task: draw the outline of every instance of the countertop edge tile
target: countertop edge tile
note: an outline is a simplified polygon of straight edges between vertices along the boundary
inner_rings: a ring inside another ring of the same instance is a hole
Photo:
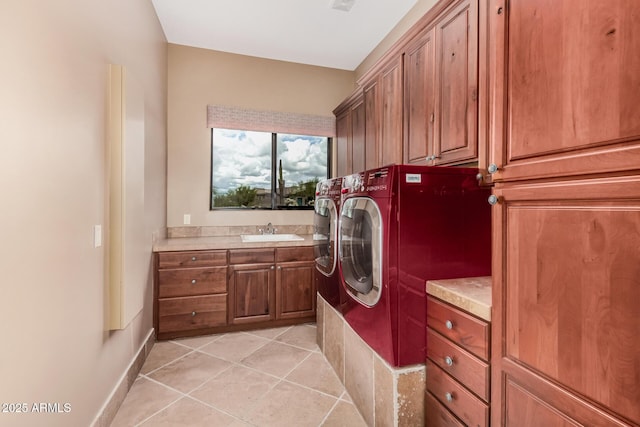
[[[314,246],[313,235],[301,235],[303,240],[276,241],[268,242],[242,242],[240,235],[224,236],[194,237],[181,237],[160,239],[153,244],[153,252],[189,251],[192,250],[212,250],[254,248],[271,248],[301,246]]]
[[[426,290],[427,294],[433,296],[474,315],[488,322],[491,322],[491,288],[492,284],[491,277],[474,277],[470,278],[466,278],[435,280],[426,281]]]

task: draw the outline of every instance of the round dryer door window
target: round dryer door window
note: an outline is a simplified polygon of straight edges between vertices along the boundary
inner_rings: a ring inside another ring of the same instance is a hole
[[[339,230],[339,242],[341,267],[344,281],[350,294],[358,301],[368,306],[374,306],[380,298],[382,267],[382,224],[380,212],[377,205],[372,199],[364,197],[355,197],[344,201],[342,208]]]
[[[314,236],[313,234],[316,268],[323,274],[328,276],[334,273],[336,262],[336,235],[337,213],[335,204],[332,199],[323,198],[316,200],[315,206],[314,229]]]

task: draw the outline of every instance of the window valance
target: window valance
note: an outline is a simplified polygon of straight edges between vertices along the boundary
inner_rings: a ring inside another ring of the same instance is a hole
[[[241,129],[246,130],[309,135],[335,137],[335,118],[331,116],[324,116],[305,114],[269,111],[255,110],[238,107],[217,105],[207,105],[207,128]]]

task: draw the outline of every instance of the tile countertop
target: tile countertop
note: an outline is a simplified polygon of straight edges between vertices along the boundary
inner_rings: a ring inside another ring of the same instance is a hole
[[[491,321],[491,288],[492,284],[491,277],[473,277],[471,278],[465,278],[427,281],[426,286],[426,293],[440,299],[481,318],[489,322]]]
[[[283,241],[259,242],[244,243],[241,239],[240,235],[203,237],[185,237],[161,239],[157,241],[153,244],[153,252],[160,252],[198,250],[234,249],[251,248],[271,248],[301,246],[312,246],[314,242],[312,235],[299,235],[305,240]]]

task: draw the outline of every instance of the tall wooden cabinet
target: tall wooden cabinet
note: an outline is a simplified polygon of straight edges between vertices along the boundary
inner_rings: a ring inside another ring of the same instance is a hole
[[[493,221],[493,271],[492,426],[640,426],[640,320],[638,306],[640,296],[640,128],[640,35],[636,28],[640,13],[640,2],[618,0],[610,2],[584,1],[490,0],[491,141],[492,147],[490,171],[495,183]]]

